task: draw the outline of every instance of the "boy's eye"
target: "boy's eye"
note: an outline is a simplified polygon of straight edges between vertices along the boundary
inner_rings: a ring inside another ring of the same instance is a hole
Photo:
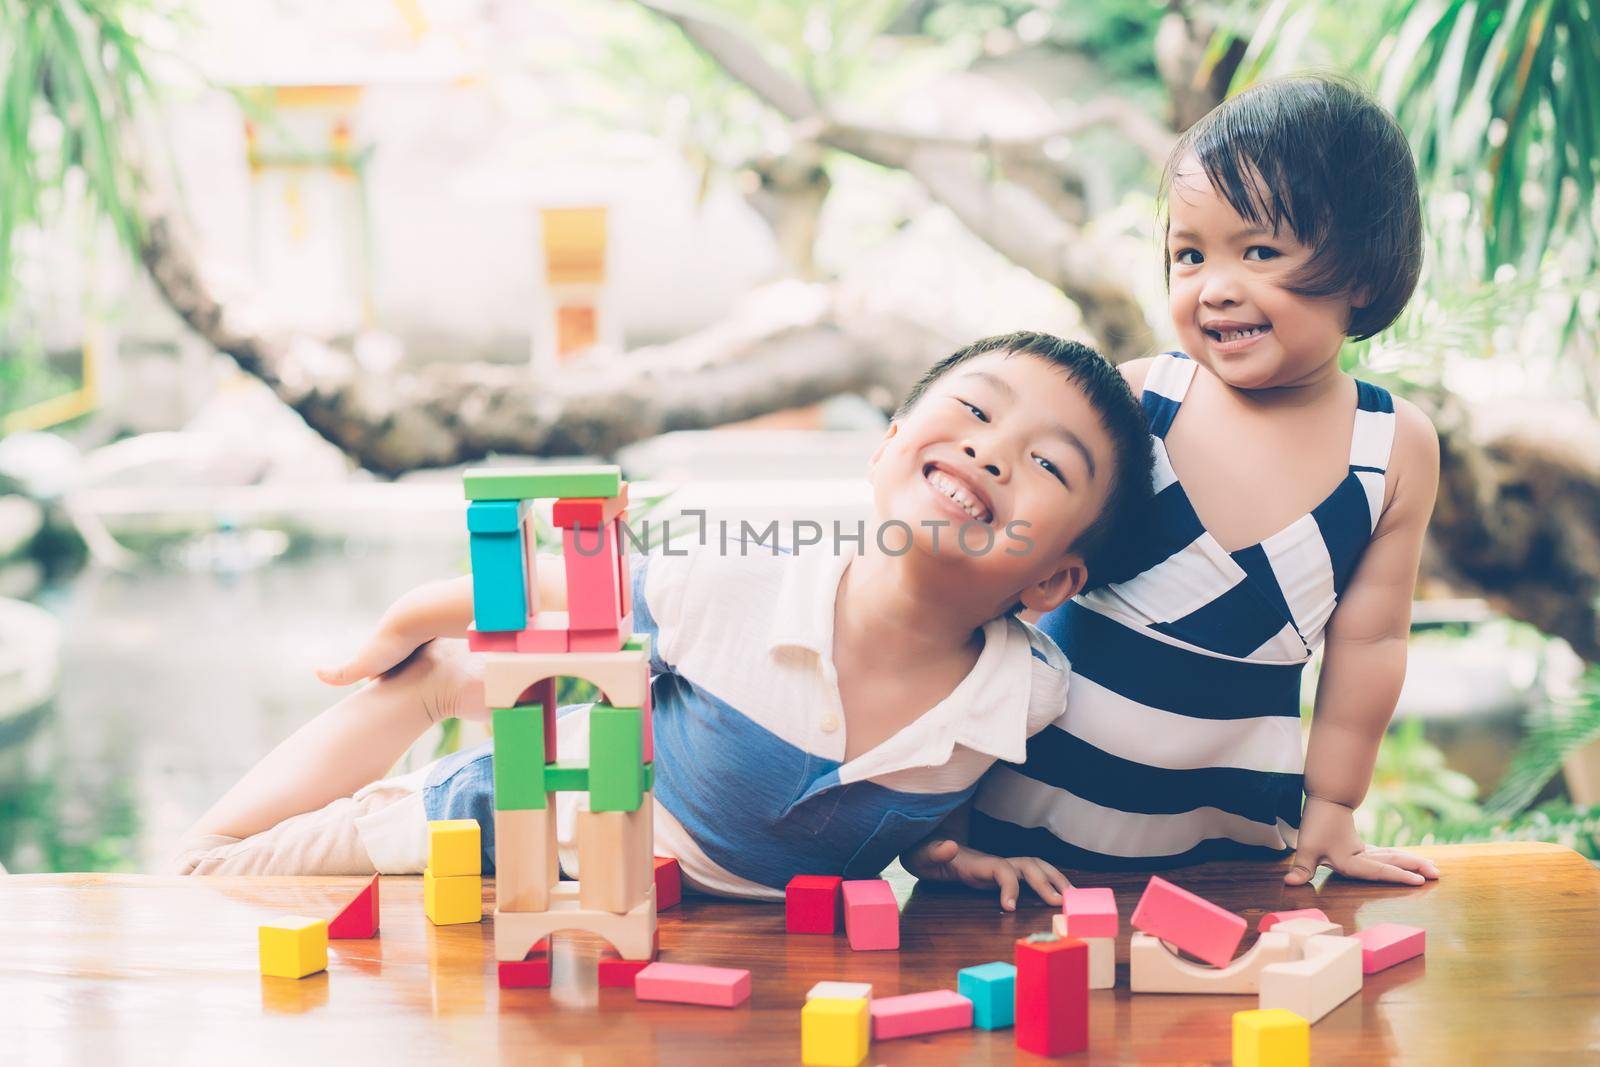
[[[970,403],[963,400],[957,401],[962,404],[967,408],[981,421],[986,423],[989,422],[989,418],[981,409]]]
[[[1279,251],[1268,246],[1263,246],[1258,245],[1247,248],[1244,257],[1247,261],[1253,259],[1260,261],[1275,258],[1281,255]],[[1262,253],[1253,257],[1252,253]]]
[[[1067,484],[1064,475],[1061,471],[1053,462],[1042,456],[1034,456],[1039,465],[1054,477],[1064,486]]]
[[[1203,257],[1197,250],[1190,248],[1186,248],[1180,250],[1173,255],[1173,262],[1185,265],[1197,265],[1203,261]]]

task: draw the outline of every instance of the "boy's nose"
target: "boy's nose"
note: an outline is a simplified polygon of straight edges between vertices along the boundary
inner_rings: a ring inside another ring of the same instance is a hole
[[[1003,473],[1002,469],[994,460],[978,460],[977,450],[970,443],[963,446],[963,450],[968,457],[979,462],[983,469],[996,478],[1002,477]]]

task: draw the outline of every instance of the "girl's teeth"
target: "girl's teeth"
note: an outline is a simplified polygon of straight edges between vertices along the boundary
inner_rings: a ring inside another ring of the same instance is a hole
[[[1262,332],[1265,328],[1260,326],[1242,330],[1230,331],[1220,334],[1220,340],[1225,343],[1240,339],[1245,337],[1254,336]]]

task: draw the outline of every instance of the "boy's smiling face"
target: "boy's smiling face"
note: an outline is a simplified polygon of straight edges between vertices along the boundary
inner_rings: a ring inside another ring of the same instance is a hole
[[[1047,610],[1074,594],[1085,578],[1082,560],[1067,550],[1105,507],[1114,471],[1111,440],[1095,408],[1062,368],[1032,355],[993,351],[964,361],[933,382],[912,408],[893,423],[872,459],[870,470],[877,522],[901,521],[912,529],[914,548],[958,565],[980,599],[994,599],[997,614],[1020,599],[1030,608]],[[898,549],[905,535],[897,530],[885,536],[886,544]],[[984,526],[967,530],[964,543],[957,538],[964,523]]]
[[[1319,298],[1299,295],[1288,288],[1314,255],[1314,249],[1299,241],[1285,224],[1275,233],[1240,216],[1209,180],[1198,159],[1192,155],[1177,166],[1173,175],[1167,238],[1170,312],[1184,350],[1229,385],[1243,389],[1283,388],[1304,382],[1337,356],[1350,321],[1351,300],[1343,297]]]

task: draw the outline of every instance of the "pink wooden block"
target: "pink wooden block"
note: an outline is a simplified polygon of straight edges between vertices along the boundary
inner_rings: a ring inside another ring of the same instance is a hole
[[[653,743],[652,700],[651,687],[647,686],[645,690],[645,697],[642,707],[642,762],[648,764],[653,762]]]
[[[845,926],[851,948],[858,951],[869,950],[891,950],[899,948],[899,911],[892,890],[887,882],[882,879],[843,881],[842,888]]]
[[[568,651],[577,652],[619,652],[631,631],[631,619],[625,618],[618,628],[598,630],[573,630],[568,633]]]
[[[1258,932],[1266,932],[1281,921],[1306,918],[1326,922],[1330,921],[1322,910],[1314,908],[1273,912],[1262,916],[1258,923]]]
[[[1109,887],[1081,888],[1065,889],[1062,908],[1066,921],[1068,936],[1076,938],[1113,938],[1118,935],[1119,917],[1113,891]]]
[[[564,498],[556,500],[552,509],[552,525],[562,529],[580,524],[591,528],[615,518],[626,510],[628,503],[628,483],[621,482],[617,496],[605,498]]]
[[[1362,974],[1372,974],[1386,969],[1399,963],[1423,954],[1425,950],[1425,929],[1401,924],[1385,923],[1355,932],[1355,936],[1362,944]]]
[[[634,984],[636,999],[643,1001],[660,1001],[732,1008],[744,1002],[750,996],[750,974],[749,970],[683,964],[657,961],[637,972]]]
[[[617,525],[614,521],[598,529],[566,529],[562,531],[569,628],[575,630],[616,630],[621,619],[617,552]]]
[[[869,1005],[873,1040],[882,1040],[971,1027],[973,1018],[973,1002],[953,990],[941,989],[932,991],[875,999]]]
[[[624,616],[630,615],[633,601],[628,537],[623,529],[627,521],[627,514],[624,510],[613,525],[617,544],[618,591],[619,597],[619,613]]]
[[[1230,963],[1248,924],[1243,918],[1159,877],[1152,877],[1133,914],[1131,923],[1135,928],[1174,945],[1186,952],[1219,968]]]
[[[539,611],[527,628],[517,631],[480,632],[470,626],[467,634],[469,650],[476,652],[561,653],[569,651],[568,613],[559,611]]]

